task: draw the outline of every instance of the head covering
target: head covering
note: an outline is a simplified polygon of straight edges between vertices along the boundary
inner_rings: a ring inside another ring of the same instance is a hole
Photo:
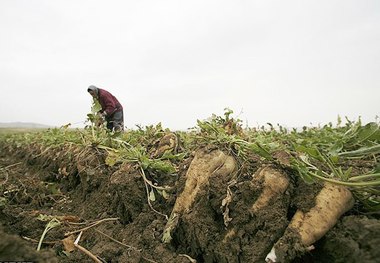
[[[97,96],[98,94],[98,88],[96,86],[92,85],[90,85],[87,90],[89,92],[90,91],[94,91]]]

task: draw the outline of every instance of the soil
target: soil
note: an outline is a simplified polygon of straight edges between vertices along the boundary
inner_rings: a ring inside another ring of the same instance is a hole
[[[139,168],[132,164],[118,164],[112,167],[106,166],[103,154],[94,148],[78,149],[74,147],[69,149],[44,149],[36,145],[26,149],[0,144],[0,236],[0,261],[65,262],[94,262],[88,255],[77,249],[72,250],[64,246],[62,240],[70,236],[70,232],[81,229],[94,223],[98,224],[84,231],[79,241],[79,245],[87,249],[102,262],[206,262],[263,262],[273,245],[282,235],[290,220],[297,209],[307,210],[313,206],[314,197],[321,187],[317,184],[309,185],[289,173],[290,185],[285,193],[274,200],[271,205],[253,214],[248,211],[261,192],[263,182],[259,180],[252,180],[252,173],[267,164],[256,160],[248,171],[241,173],[234,181],[229,177],[210,177],[209,183],[202,187],[196,197],[190,211],[183,214],[180,218],[171,243],[162,243],[163,231],[177,199],[183,190],[186,180],[186,173],[194,156],[191,156],[178,165],[180,169],[178,176],[160,176],[156,174],[145,174],[154,184],[174,186],[167,196],[155,193],[155,201],[148,202],[146,187]],[[378,218],[356,214],[351,210],[339,220],[336,226],[314,245],[315,249],[298,256],[292,262],[380,262],[380,251],[378,247],[380,239],[380,222]],[[53,216],[60,219],[60,225],[47,232],[40,251],[35,250],[47,224]],[[233,196],[228,204],[230,221],[226,224],[221,203],[226,194],[228,184]],[[71,152],[70,163],[61,152]],[[40,215],[51,216],[43,222]],[[79,231],[72,234],[73,239],[78,237]]]

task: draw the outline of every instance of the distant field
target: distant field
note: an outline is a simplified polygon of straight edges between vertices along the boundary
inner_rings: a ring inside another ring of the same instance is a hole
[[[47,128],[0,128],[0,134],[12,133],[16,133],[31,132],[37,132],[45,130],[47,130]]]

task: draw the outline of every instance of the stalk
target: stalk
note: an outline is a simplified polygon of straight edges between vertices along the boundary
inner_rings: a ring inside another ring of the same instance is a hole
[[[372,174],[362,175],[352,177],[347,180],[349,181],[356,181],[368,179],[375,178],[380,179],[380,173],[376,173]]]
[[[380,144],[375,145],[370,147],[361,148],[357,150],[345,152],[339,153],[338,156],[345,157],[361,157],[365,155],[372,154],[376,154],[380,153]]]
[[[352,182],[342,181],[324,177],[312,172],[308,172],[308,174],[319,179],[329,182],[333,183],[347,186],[351,187],[355,187],[372,186],[376,186],[380,185],[380,180],[376,180],[368,182]]]
[[[37,251],[40,251],[43,240],[48,231],[52,230],[51,229],[56,227],[60,225],[61,223],[60,221],[55,218],[53,218],[46,226],[44,232],[42,234],[38,244]]]

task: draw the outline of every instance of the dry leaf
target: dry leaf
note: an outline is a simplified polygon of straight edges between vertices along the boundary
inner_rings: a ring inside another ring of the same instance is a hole
[[[66,252],[71,252],[75,250],[74,239],[76,238],[72,235],[69,236],[62,240],[64,247],[64,248]]]
[[[80,222],[81,220],[82,219],[76,216],[70,215],[65,215],[63,216],[54,216],[61,221],[74,222]]]

